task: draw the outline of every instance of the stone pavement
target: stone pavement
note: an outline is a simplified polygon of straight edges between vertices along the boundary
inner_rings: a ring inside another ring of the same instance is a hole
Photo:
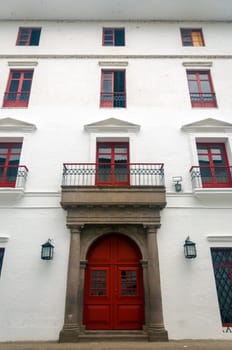
[[[65,343],[61,344],[54,342],[14,342],[0,343],[0,350],[178,350],[222,350],[232,350],[232,341],[206,340],[182,340],[180,341],[158,342],[99,342],[77,343]]]

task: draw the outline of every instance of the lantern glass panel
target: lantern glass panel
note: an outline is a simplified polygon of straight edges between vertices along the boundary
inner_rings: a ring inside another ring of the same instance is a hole
[[[53,259],[53,253],[54,247],[49,241],[47,242],[46,243],[42,245],[41,254],[41,259],[45,260],[49,260]]]
[[[184,248],[185,257],[188,258],[195,258],[196,256],[196,247],[195,243],[192,242],[187,240],[185,243]]]

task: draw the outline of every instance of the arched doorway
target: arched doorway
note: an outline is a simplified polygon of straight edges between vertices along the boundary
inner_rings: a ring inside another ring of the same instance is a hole
[[[132,240],[125,236],[116,234],[110,234],[96,241],[91,247],[87,255],[87,266],[85,276],[84,311],[84,322],[86,329],[93,330],[135,330],[142,329],[144,322],[144,305],[143,284],[142,269],[140,263],[142,256],[137,246]]]

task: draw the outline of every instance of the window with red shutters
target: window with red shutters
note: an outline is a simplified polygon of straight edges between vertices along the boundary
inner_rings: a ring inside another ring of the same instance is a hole
[[[20,26],[17,39],[16,44],[18,46],[38,46],[39,44],[40,36],[41,32],[41,28],[40,28],[21,27]]]
[[[126,100],[125,77],[125,70],[102,70],[101,85],[100,107],[125,108],[126,106]]]
[[[33,75],[33,70],[11,70],[10,73],[7,86],[6,91],[4,96],[3,107],[26,107],[28,106],[30,94]]]
[[[204,46],[204,41],[203,36],[202,29],[193,29],[183,28],[179,31],[181,31],[181,35],[182,41],[183,46]]]
[[[124,28],[103,28],[103,46],[124,46],[125,44],[125,32]]]
[[[96,185],[108,185],[110,186],[115,185],[129,185],[130,180],[129,169],[129,142],[97,142],[97,166]]]
[[[10,143],[1,142],[0,145],[0,187],[15,187],[16,181],[17,179],[18,169],[20,158],[21,153],[22,143],[18,143],[14,142]]]
[[[211,78],[210,73],[209,71],[196,71],[190,70],[188,71],[187,72],[187,76],[190,94],[190,96],[192,107],[201,107],[205,108],[210,107],[217,107],[216,99]]]
[[[228,163],[228,160],[224,143],[197,143],[198,160],[199,162],[201,178],[203,187],[214,188],[232,187],[232,181],[230,167]]]

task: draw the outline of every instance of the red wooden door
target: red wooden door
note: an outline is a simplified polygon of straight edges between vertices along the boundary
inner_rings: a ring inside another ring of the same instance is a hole
[[[142,329],[144,322],[144,299],[143,294],[142,271],[139,261],[141,259],[141,255],[135,243],[126,237],[119,235],[109,235],[97,241],[90,250],[87,257],[88,262],[88,266],[86,270],[85,281],[84,322],[86,329],[105,330],[131,330]]]

